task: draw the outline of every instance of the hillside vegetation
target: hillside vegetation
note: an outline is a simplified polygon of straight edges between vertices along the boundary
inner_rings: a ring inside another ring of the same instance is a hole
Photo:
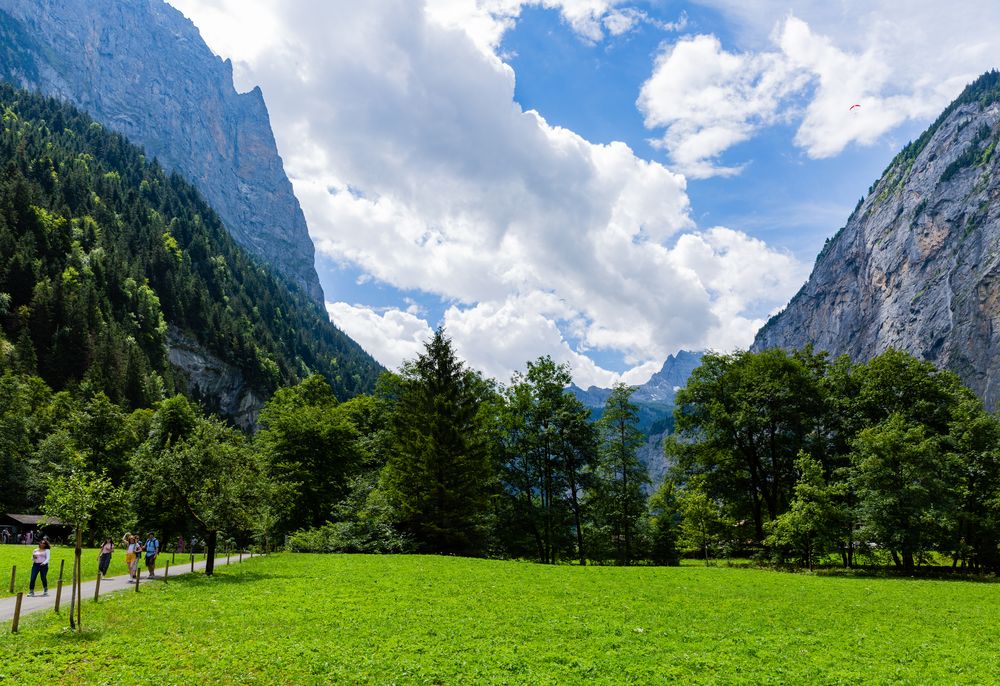
[[[215,213],[182,177],[167,174],[137,148],[70,106],[0,84],[0,109],[3,125],[0,135],[0,362],[25,373],[37,374],[56,390],[83,385],[128,408],[146,407],[184,386],[167,359],[167,330],[171,325],[241,372],[250,386],[263,396],[316,372],[323,375],[342,399],[371,390],[381,367],[356,344],[331,324],[326,314],[307,297],[246,254],[227,233]]]

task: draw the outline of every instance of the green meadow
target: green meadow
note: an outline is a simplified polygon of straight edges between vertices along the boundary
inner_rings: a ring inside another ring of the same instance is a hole
[[[145,586],[139,595],[124,593],[85,603],[82,635],[69,632],[65,619],[50,612],[25,618],[17,635],[5,631],[0,641],[0,683],[218,684],[569,684],[738,683],[743,684],[992,683],[1000,672],[997,632],[1000,626],[1000,585],[977,582],[821,576],[722,567],[636,568],[559,566],[428,556],[325,556],[281,554],[218,570],[215,578],[194,575]]]

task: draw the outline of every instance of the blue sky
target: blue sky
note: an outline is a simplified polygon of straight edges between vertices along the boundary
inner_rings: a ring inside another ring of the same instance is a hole
[[[917,0],[903,14],[888,0],[774,2],[630,0],[386,0],[361,4],[344,0],[170,0],[194,21],[213,50],[234,61],[238,89],[262,85],[280,151],[317,245],[317,266],[333,320],[390,368],[416,354],[431,329],[443,323],[468,362],[501,379],[542,353],[570,365],[579,384],[607,385],[619,379],[640,384],[679,348],[732,350],[750,344],[755,330],[799,288],[824,240],[835,232],[898,149],[919,133],[970,79],[996,64],[1000,10],[970,1],[947,7]]]

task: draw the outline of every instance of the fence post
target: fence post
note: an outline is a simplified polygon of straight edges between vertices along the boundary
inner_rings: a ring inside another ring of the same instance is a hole
[[[98,602],[100,586],[102,576],[99,571],[96,578],[95,584],[94,603]]]
[[[175,562],[176,551],[173,551],[171,557],[171,562]]]
[[[23,592],[18,592],[16,597],[16,601],[14,614],[12,624],[12,633],[17,633],[22,602]]]
[[[14,593],[16,573],[16,565],[13,565],[12,568],[10,584],[10,588],[9,592],[13,594]]]
[[[135,590],[138,594],[139,590],[139,589],[141,574],[137,564],[137,573],[135,579]]]
[[[190,559],[191,570],[192,574],[194,571],[195,557],[193,552]]]
[[[57,581],[56,597],[55,602],[54,610],[57,614],[59,611],[61,596],[62,586],[63,582],[61,576]]]
[[[170,562],[166,562],[163,578],[165,584],[170,573],[169,572]]]
[[[241,548],[239,552],[239,557],[238,561],[241,562],[242,562],[242,556],[243,552]]]
[[[64,567],[65,563],[65,559],[60,560],[60,567],[59,576],[58,580],[61,581],[63,577]]]

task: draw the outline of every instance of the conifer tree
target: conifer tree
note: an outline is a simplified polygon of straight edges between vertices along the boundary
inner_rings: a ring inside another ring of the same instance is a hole
[[[393,443],[383,477],[385,490],[396,511],[397,526],[415,540],[419,548],[426,552],[449,554],[478,555],[485,551],[485,529],[491,473],[486,424],[480,411],[491,389],[479,374],[467,368],[457,356],[443,328],[439,328],[416,359],[404,364],[399,375],[398,398],[392,423]]]

